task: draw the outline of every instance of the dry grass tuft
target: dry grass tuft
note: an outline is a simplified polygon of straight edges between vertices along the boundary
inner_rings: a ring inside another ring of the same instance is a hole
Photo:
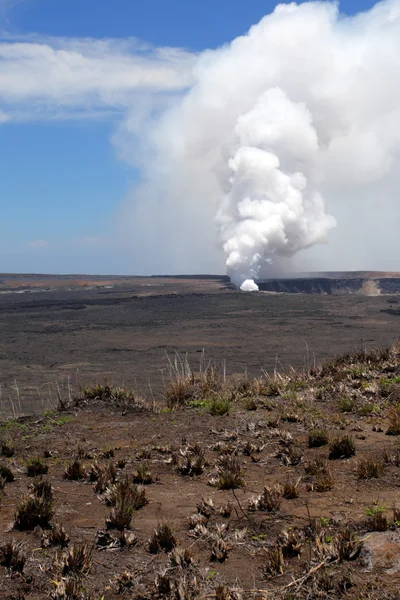
[[[313,448],[320,447],[329,444],[329,438],[328,434],[326,430],[322,428],[314,428],[309,432],[308,437],[308,447]]]
[[[207,410],[211,415],[216,416],[220,416],[225,415],[230,413],[231,407],[231,402],[230,398],[225,395],[216,395],[211,398],[208,403]]]
[[[115,576],[115,579],[114,579],[116,587],[116,591],[118,595],[124,595],[130,591],[137,585],[137,578],[135,574],[129,571],[125,570],[123,572]]]
[[[207,517],[203,515],[198,513],[194,513],[188,517],[188,524],[190,529],[194,529],[199,525],[201,525],[206,526],[208,519]]]
[[[384,470],[384,463],[381,461],[370,457],[359,460],[356,468],[356,472],[359,479],[364,479],[379,478],[383,474]]]
[[[333,546],[334,554],[340,562],[355,560],[359,555],[364,544],[363,540],[360,540],[356,533],[347,527],[336,535],[333,541]]]
[[[355,411],[357,407],[357,403],[355,399],[356,398],[346,396],[339,399],[339,410],[344,413],[351,413]]]
[[[55,560],[55,566],[60,570],[63,577],[71,575],[82,575],[86,574],[90,571],[92,564],[92,549],[86,544],[81,545],[74,545],[60,557],[56,553]]]
[[[63,526],[59,524],[54,524],[52,528],[44,533],[41,540],[41,547],[46,548],[54,546],[60,546],[62,549],[68,546],[70,539]]]
[[[302,449],[298,446],[294,444],[289,439],[289,443],[284,443],[284,446],[282,450],[279,450],[276,456],[281,462],[284,466],[295,466],[299,465],[302,461],[304,456]]]
[[[97,384],[83,389],[80,396],[76,398],[74,404],[77,406],[84,404],[92,404],[98,402],[100,402],[109,406],[115,406],[127,410],[146,410],[146,406],[142,399],[137,396],[134,391],[124,387],[116,387],[106,383],[104,384]]]
[[[225,541],[222,538],[218,537],[214,539],[212,544],[210,560],[213,562],[217,562],[222,563],[227,559],[228,555],[228,547]]]
[[[311,475],[312,479],[308,486],[309,491],[324,492],[329,491],[333,488],[334,480],[333,474],[326,460],[319,459],[319,458],[305,465],[306,474]]]
[[[31,488],[34,495],[47,501],[50,502],[53,500],[53,492],[51,484],[47,479],[41,477],[33,481]]]
[[[86,475],[86,471],[83,465],[79,459],[75,459],[75,460],[69,463],[66,468],[64,472],[64,478],[71,480],[80,480],[85,479]]]
[[[189,477],[201,475],[207,463],[204,449],[199,444],[195,444],[183,449],[182,449],[172,455],[172,461],[176,466],[177,470],[181,475]]]
[[[134,510],[138,510],[145,506],[149,502],[144,489],[140,486],[134,485],[130,482],[128,477],[125,478],[108,488],[105,494],[105,500],[108,505],[115,506],[120,499],[125,497],[129,499],[133,506]]]
[[[367,526],[370,531],[376,531],[380,532],[387,531],[389,524],[388,520],[385,514],[385,507],[377,505],[372,505],[366,509],[367,519]]]
[[[284,561],[282,547],[278,544],[276,544],[270,548],[266,550],[266,564],[263,569],[264,574],[267,578],[271,578],[284,573]]]
[[[0,478],[4,480],[4,482],[8,483],[14,481],[14,475],[11,469],[5,464],[0,464]]]
[[[196,507],[199,514],[202,515],[208,519],[215,513],[215,507],[212,498],[206,499],[202,498],[200,502],[201,503],[198,503]]]
[[[331,490],[333,486],[334,482],[333,474],[329,468],[326,468],[317,473],[314,479],[312,486],[312,490],[318,492],[326,492]]]
[[[22,573],[27,559],[26,555],[22,548],[22,544],[13,541],[7,543],[0,547],[0,564],[8,569],[12,572],[18,573]]]
[[[171,525],[167,523],[163,523],[158,525],[149,541],[149,552],[153,554],[157,554],[161,551],[169,552],[173,550],[177,545],[177,539],[173,532]]]
[[[4,440],[0,442],[0,455],[9,458],[13,457],[15,452],[14,446],[13,446],[11,441],[9,440]]]
[[[260,511],[275,512],[279,511],[281,505],[283,494],[283,489],[281,485],[276,485],[274,486],[265,486],[262,494],[251,499],[248,507],[250,511]]]
[[[89,481],[94,482],[94,486],[93,486],[95,493],[99,494],[103,494],[106,490],[109,487],[115,482],[117,475],[117,471],[113,463],[109,463],[108,465],[104,465],[100,463],[96,462],[92,464],[89,473]]]
[[[35,477],[49,473],[48,472],[48,465],[44,463],[44,461],[39,457],[36,457],[29,459],[26,465],[26,469],[28,477]]]
[[[388,428],[386,432],[387,435],[398,436],[400,435],[400,406],[389,407],[388,416]]]
[[[149,485],[153,483],[154,479],[152,474],[147,465],[143,463],[139,465],[137,469],[133,474],[132,478],[133,478],[134,483],[145,485]]]
[[[38,526],[44,528],[48,528],[54,513],[53,506],[53,502],[51,486],[46,482],[38,482],[33,488],[33,492],[26,495],[16,507],[15,516],[14,528],[22,531],[31,530]]]
[[[229,456],[225,456],[221,458],[218,467],[218,475],[216,483],[217,487],[222,490],[226,490],[238,488],[244,486],[243,472],[240,464],[237,458],[233,455]]]
[[[282,549],[283,556],[289,558],[293,557],[300,556],[302,547],[304,543],[304,534],[295,529],[290,529],[287,531],[285,530],[279,535],[278,542]]]
[[[106,499],[112,506],[109,517],[106,521],[106,527],[109,529],[117,529],[120,531],[130,527],[132,520],[135,511],[146,505],[148,501],[144,490],[131,483],[127,477],[106,492]]]
[[[203,359],[198,372],[193,371],[187,358],[181,360],[177,355],[174,361],[170,361],[169,367],[170,367],[169,379],[166,384],[164,393],[167,407],[172,409],[184,406],[195,401],[202,401],[206,398],[211,399],[218,397],[224,389],[225,381],[225,375],[218,370],[215,365],[211,363],[204,365]]]
[[[294,481],[288,479],[283,486],[283,497],[286,499],[294,499],[298,498],[300,492],[299,491],[299,486],[301,479],[301,477]]]
[[[327,463],[324,459],[317,457],[316,459],[309,461],[304,464],[304,469],[306,474],[309,475],[316,475],[318,472],[327,467]]]
[[[193,565],[194,560],[191,550],[187,548],[183,548],[175,547],[170,554],[170,558],[171,566],[175,568],[185,569]]]
[[[356,448],[353,436],[347,435],[343,435],[345,436],[335,438],[331,443],[329,447],[329,458],[330,460],[350,458],[352,456],[356,454]]]

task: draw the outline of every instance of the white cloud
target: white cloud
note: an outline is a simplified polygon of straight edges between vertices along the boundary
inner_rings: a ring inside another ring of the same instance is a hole
[[[348,18],[340,14],[337,2],[313,2],[280,4],[246,34],[218,50],[202,53],[194,69],[195,85],[157,118],[138,120],[138,110],[122,124],[113,140],[123,148],[120,153],[141,169],[142,180],[121,209],[120,219],[142,268],[152,272],[216,272],[224,258],[228,272],[239,284],[246,279],[281,274],[301,265],[301,270],[397,270],[399,266],[400,112],[400,0],[384,0],[368,11]],[[334,216],[338,226],[326,235],[333,221],[328,215]],[[313,246],[327,238],[330,243]]]
[[[171,48],[152,48],[132,39],[117,40],[112,38],[106,40],[63,38],[43,38],[32,36],[22,39],[4,35],[0,40],[0,114],[7,114],[11,120],[77,117],[88,116],[99,111],[103,117],[109,111],[123,111],[143,94],[170,94],[185,89],[192,82],[192,67],[195,56],[184,50]]]
[[[29,242],[28,242],[24,245],[28,248],[35,250],[43,249],[47,247],[48,247],[49,244],[48,241],[44,240],[34,240]]]

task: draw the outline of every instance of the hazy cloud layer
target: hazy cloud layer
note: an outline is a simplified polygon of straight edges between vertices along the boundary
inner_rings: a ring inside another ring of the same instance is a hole
[[[170,93],[184,88],[192,82],[191,68],[195,57],[183,50],[167,48],[152,48],[133,40],[108,40],[51,38],[44,39],[31,36],[23,40],[4,37],[0,40],[0,110],[14,120],[54,117],[61,113],[66,117],[90,115],[93,111],[124,110],[135,102],[138,95],[145,93]]]
[[[26,243],[26,247],[32,250],[40,250],[48,247],[49,245],[48,241],[44,240],[34,240]]]

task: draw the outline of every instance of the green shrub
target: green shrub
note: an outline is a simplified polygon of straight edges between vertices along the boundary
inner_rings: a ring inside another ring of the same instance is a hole
[[[221,396],[216,396],[211,399],[208,404],[208,411],[210,415],[217,416],[221,416],[227,414],[229,414],[230,410],[231,404],[230,400],[225,397]]]

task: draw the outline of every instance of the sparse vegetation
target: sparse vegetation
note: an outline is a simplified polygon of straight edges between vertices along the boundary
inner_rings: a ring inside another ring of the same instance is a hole
[[[92,565],[92,551],[86,543],[81,545],[73,545],[60,557],[56,554],[55,561],[55,565],[60,571],[63,577],[70,576],[87,574],[90,570]]]
[[[329,459],[331,460],[349,458],[354,455],[355,455],[356,451],[355,443],[353,437],[348,435],[343,435],[345,436],[335,438],[331,443],[329,447]]]
[[[293,480],[288,479],[283,486],[283,497],[287,499],[294,499],[298,497],[300,492],[299,491],[299,486],[301,479],[302,478],[299,478],[295,481],[291,481]]]
[[[309,432],[308,437],[308,444],[309,448],[315,448],[323,446],[329,444],[329,438],[328,434],[326,430],[322,428],[314,428]]]
[[[278,542],[282,549],[283,557],[288,558],[296,557],[300,556],[304,541],[304,534],[296,529],[290,529],[281,532],[278,539]]]
[[[275,544],[275,545],[268,549],[266,553],[264,572],[265,576],[268,578],[283,574],[285,565],[284,561],[282,548],[279,544]]]
[[[15,452],[14,446],[10,440],[4,440],[0,442],[0,455],[9,458],[13,457]]]
[[[382,474],[384,470],[384,466],[383,462],[372,457],[360,459],[357,465],[356,471],[359,479],[364,479],[379,478]]]
[[[145,410],[146,408],[145,404],[142,399],[137,396],[134,391],[124,387],[116,387],[106,382],[103,384],[96,384],[90,387],[86,387],[82,390],[80,395],[75,399],[74,403],[76,406],[88,404],[99,403],[111,406],[115,406],[127,410]]]
[[[357,404],[355,398],[351,397],[341,397],[339,401],[339,408],[341,412],[346,413],[350,413],[355,411],[356,409]]]
[[[254,511],[258,510],[259,511],[275,512],[279,511],[281,504],[284,490],[280,484],[273,486],[265,486],[261,495],[255,497],[250,501],[249,506],[249,510]]]
[[[39,496],[34,492],[26,495],[16,507],[14,527],[22,531],[34,529],[37,526],[44,528],[50,527],[50,522],[54,514],[53,505],[52,494],[47,494],[43,496]]]
[[[395,565],[388,553],[383,571],[359,573],[369,555],[360,554],[371,532],[394,532],[400,527],[400,511],[393,502],[400,463],[400,444],[383,434],[396,435],[398,408],[400,345],[394,346],[388,353],[370,352],[355,353],[326,365],[254,380],[248,377],[229,379],[223,372],[203,367],[181,385],[184,401],[171,404],[168,410],[131,416],[126,408],[102,396],[100,387],[79,396],[73,428],[68,430],[68,445],[53,427],[60,414],[53,410],[35,419],[11,420],[0,427],[1,439],[15,442],[15,454],[1,458],[0,468],[3,544],[0,548],[0,560],[7,598],[44,594],[53,600],[97,600],[110,596],[183,600],[213,596],[218,600],[256,599],[257,595],[285,600],[320,598],[363,597],[375,600],[396,588],[386,571]],[[210,405],[226,399],[231,409],[221,419],[208,415]],[[62,480],[66,466],[65,479],[85,479],[87,483],[72,484]],[[11,512],[15,514],[14,531],[6,531]],[[29,463],[33,463],[36,479],[27,479]],[[151,504],[140,516],[135,513],[149,502],[146,492],[151,495]],[[238,581],[245,580],[255,592],[239,588]],[[103,403],[95,418],[90,405]],[[46,477],[40,474],[41,465],[52,467]],[[372,489],[379,499],[367,507]],[[202,498],[208,482],[215,488]],[[52,521],[62,518],[67,528]],[[161,484],[146,489],[142,486],[157,482]],[[392,390],[383,398],[380,389]],[[36,458],[45,452],[48,461]],[[23,539],[23,547],[12,539]]]
[[[240,464],[238,460],[235,456],[225,456],[221,458],[218,467],[218,475],[216,481],[217,487],[222,490],[229,490],[244,486],[243,472]]]
[[[389,425],[386,434],[396,436],[400,435],[400,405],[395,405],[397,406],[390,407],[388,411],[388,423]]]
[[[170,376],[165,389],[165,398],[167,406],[170,408],[182,407],[194,401],[206,398],[211,399],[217,397],[223,390],[225,379],[223,374],[219,371],[215,365],[210,363],[206,365],[201,364],[198,372],[193,371],[187,359],[181,360],[176,356],[174,361],[170,361]]]
[[[41,546],[44,548],[55,546],[60,546],[62,549],[68,546],[70,539],[63,526],[59,524],[54,524],[51,529],[48,530],[43,533],[41,541]]]
[[[4,480],[4,482],[8,483],[14,481],[14,474],[10,467],[8,465],[0,463],[0,478]]]
[[[12,572],[18,573],[22,573],[27,559],[26,554],[23,550],[22,544],[13,541],[6,543],[0,547],[0,564],[8,569]]]
[[[364,541],[360,539],[356,532],[347,527],[346,527],[337,534],[333,542],[334,552],[340,562],[355,560],[359,555],[363,546]]]
[[[387,530],[389,526],[388,520],[385,514],[385,507],[377,504],[374,504],[366,509],[367,519],[367,526],[370,531],[376,531],[381,532]]]
[[[146,464],[142,463],[138,467],[136,471],[135,471],[133,475],[133,479],[134,483],[145,485],[148,485],[153,483],[153,476],[151,472]]]
[[[106,525],[108,529],[117,529],[120,531],[130,527],[135,512],[147,504],[148,500],[146,496],[145,491],[137,486],[132,484],[127,477],[116,484],[106,492],[106,500],[112,507],[109,517],[106,521]]]
[[[173,532],[172,526],[168,523],[160,523],[154,531],[152,536],[149,542],[149,553],[156,554],[161,551],[169,552],[173,550],[177,545],[177,539]]]
[[[195,444],[191,446],[183,449],[173,454],[172,459],[173,464],[175,464],[178,472],[184,476],[198,476],[203,472],[206,465],[205,452],[203,448],[198,444]]]
[[[29,459],[26,465],[26,469],[28,477],[36,477],[40,475],[48,474],[48,465],[39,457],[35,457],[30,459]]]
[[[64,479],[74,480],[78,480],[85,479],[86,473],[85,469],[83,465],[79,459],[75,459],[74,461],[68,463],[67,467],[65,468],[64,475]]]

